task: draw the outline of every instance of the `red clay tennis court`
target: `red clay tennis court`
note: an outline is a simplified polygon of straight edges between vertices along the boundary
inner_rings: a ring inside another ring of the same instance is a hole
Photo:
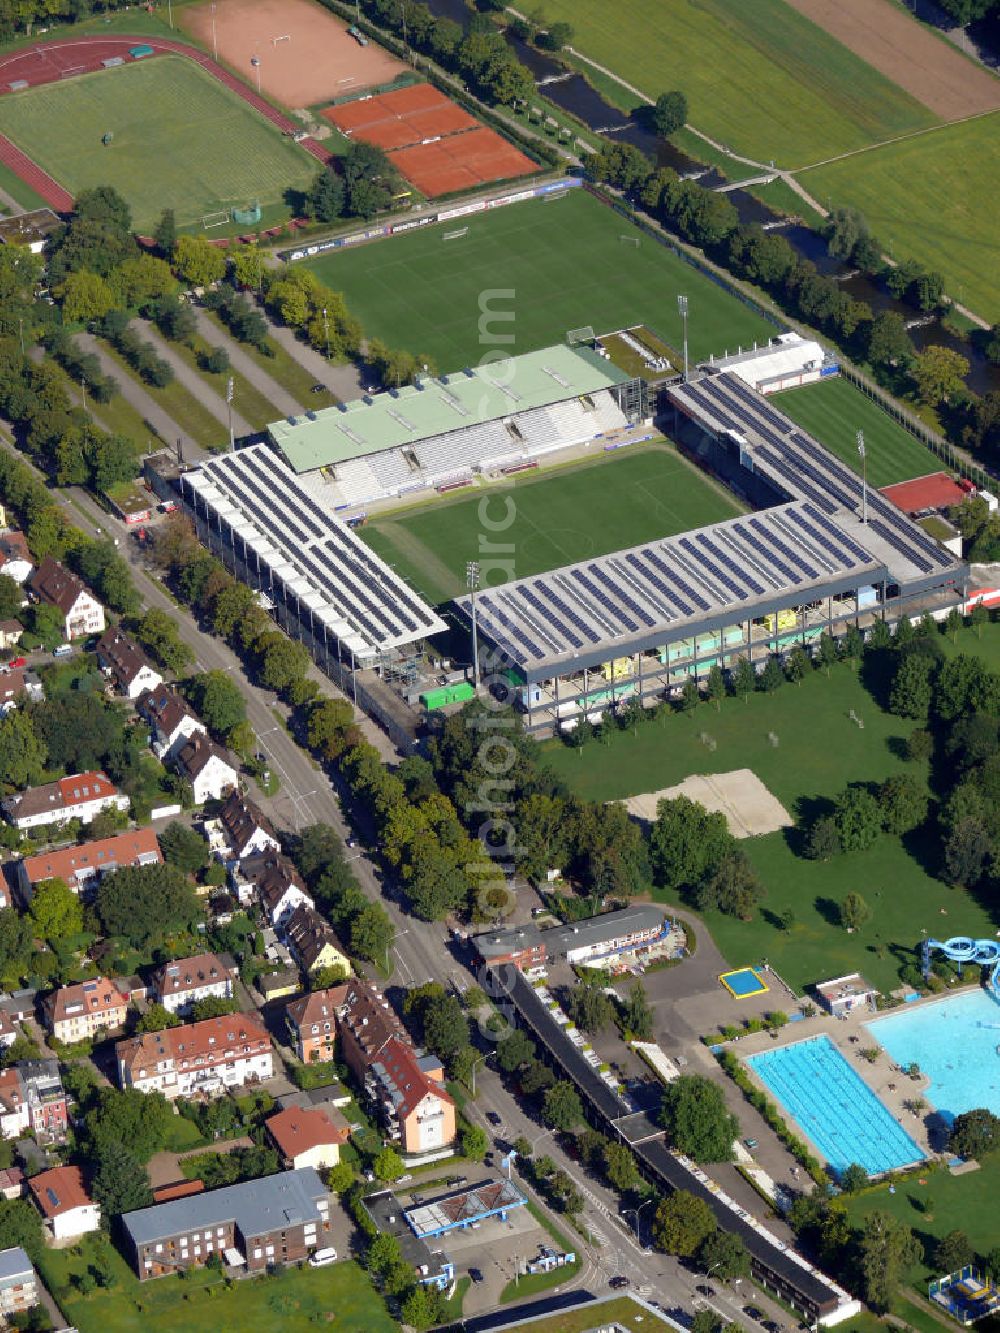
[[[483,183],[525,175],[537,170],[536,164],[492,130],[482,126],[432,85],[424,83],[325,109],[322,114],[347,136],[364,140],[386,151],[402,174],[425,195],[432,197],[473,188]]]

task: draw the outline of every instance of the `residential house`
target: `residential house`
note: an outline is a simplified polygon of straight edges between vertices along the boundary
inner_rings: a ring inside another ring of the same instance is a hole
[[[266,1003],[292,996],[298,993],[302,987],[300,974],[297,968],[292,967],[265,974],[258,974],[254,983],[256,988]]]
[[[0,1009],[0,1048],[6,1049],[13,1045],[19,1034],[16,1026],[9,1013],[5,1009]]]
[[[42,253],[47,239],[55,232],[59,231],[63,225],[58,215],[47,206],[21,213],[15,213],[0,221],[0,243],[24,246],[32,253],[37,255]]]
[[[302,903],[288,916],[283,929],[289,949],[307,975],[331,966],[342,966],[345,977],[351,974],[351,964],[332,928],[313,907]]]
[[[25,534],[17,529],[0,533],[0,573],[12,579],[20,585],[24,585],[31,575],[35,568],[29,549]]]
[[[50,556],[46,556],[30,580],[30,589],[39,602],[54,606],[62,613],[64,620],[64,636],[67,641],[87,635],[103,632],[106,628],[105,609],[78,577]]]
[[[324,1110],[290,1108],[274,1114],[265,1123],[265,1129],[281,1155],[283,1162],[292,1169],[311,1167],[318,1169],[338,1165],[340,1158],[340,1149],[351,1135],[345,1118],[338,1112],[333,1112],[340,1123],[335,1123],[333,1117]]]
[[[143,650],[118,627],[109,627],[95,646],[99,667],[113,683],[118,692],[130,700],[136,700],[146,692],[154,690],[163,683],[163,677],[155,668]]]
[[[44,698],[44,688],[39,677],[35,672],[22,668],[12,668],[0,673],[0,716],[4,716],[24,701],[39,701]]]
[[[85,896],[94,891],[103,876],[120,868],[160,864],[163,860],[156,834],[150,827],[117,834],[111,838],[96,840],[24,858],[16,864],[17,884],[25,902],[30,901],[36,886],[44,880],[60,878],[77,894]]]
[[[455,1103],[444,1087],[444,1072],[438,1059],[415,1050],[406,1031],[384,997],[369,983],[351,982],[338,1015],[338,1030],[342,1057],[362,1085],[392,1138],[406,1154],[417,1155],[453,1144],[456,1133]]]
[[[239,763],[223,748],[205,734],[197,732],[187,739],[177,751],[172,761],[179,775],[191,785],[194,803],[200,805],[210,800],[219,800],[238,789],[239,775]]]
[[[22,1168],[18,1166],[13,1166],[0,1169],[0,1197],[9,1201],[21,1198],[25,1195],[25,1176]]]
[[[325,1248],[330,1227],[329,1196],[316,1170],[310,1168],[282,1173],[170,1201],[125,1214],[121,1220],[126,1250],[140,1281],[204,1265],[212,1255],[233,1251],[251,1273],[269,1266],[300,1261],[316,1248]]]
[[[18,619],[10,619],[0,620],[0,650],[7,651],[14,649],[19,645],[21,636],[24,628]],[[0,573],[3,573],[2,567]]]
[[[151,747],[155,755],[165,763],[171,761],[182,746],[195,733],[207,734],[207,728],[173,686],[162,685],[138,698],[137,711],[151,727]]]
[[[264,1081],[273,1076],[273,1059],[270,1039],[265,1027],[256,1015],[237,1013],[127,1039],[116,1044],[116,1060],[120,1085],[124,1088],[133,1087],[145,1092],[159,1091],[169,1098],[197,1095],[216,1096],[251,1082]]]
[[[17,1138],[30,1131],[41,1141],[61,1141],[65,1136],[68,1124],[68,1100],[60,1078],[58,1061],[51,1059],[24,1061],[0,1071],[0,1132],[3,1138]]]
[[[39,1303],[39,1286],[34,1269],[25,1251],[20,1247],[13,1247],[0,1251],[0,1316],[7,1316],[28,1310]]]
[[[171,1013],[186,1014],[197,1001],[211,997],[230,1000],[233,993],[232,977],[218,956],[212,952],[170,961],[160,966],[151,976],[151,991],[153,998]]]
[[[285,1018],[293,1049],[301,1061],[306,1064],[331,1061],[334,1057],[338,1013],[349,993],[349,983],[311,992],[293,1001],[285,1008]]]
[[[85,1234],[100,1229],[101,1207],[91,1199],[84,1187],[82,1173],[78,1166],[66,1165],[36,1174],[29,1181],[29,1188],[33,1199],[43,1217],[45,1230],[54,1241],[73,1240]]]
[[[89,772],[70,776],[5,798],[0,806],[6,819],[20,831],[68,822],[75,818],[85,824],[90,823],[98,814],[107,809],[128,810],[130,802],[129,797],[120,793],[103,772]]]
[[[226,801],[218,816],[207,829],[212,847],[224,860],[239,860],[264,853],[268,850],[280,851],[280,843],[274,827],[254,803],[237,792],[233,792]]]
[[[124,1025],[130,1000],[106,976],[93,979],[60,988],[43,1001],[43,1010],[53,1036],[64,1044],[96,1040],[99,1036],[119,1031]]]
[[[235,865],[231,876],[242,902],[246,886],[255,890],[266,918],[271,927],[279,931],[298,906],[314,907],[314,902],[295,866],[289,859],[272,849],[261,855],[246,858]]]

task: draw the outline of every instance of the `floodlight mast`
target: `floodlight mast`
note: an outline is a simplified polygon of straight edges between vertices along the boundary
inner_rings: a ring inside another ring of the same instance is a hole
[[[678,310],[682,319],[683,333],[683,380],[686,384],[689,379],[688,336],[687,328],[688,312],[688,297],[684,295],[678,295],[677,300]]]
[[[480,565],[478,561],[468,561],[466,570],[467,586],[471,595],[471,610],[473,645],[473,655],[474,689],[478,691],[480,677],[478,635],[476,593],[480,585]]]
[[[868,512],[867,474],[866,451],[863,431],[859,430],[856,434],[856,442],[862,465],[862,524],[867,526]]]

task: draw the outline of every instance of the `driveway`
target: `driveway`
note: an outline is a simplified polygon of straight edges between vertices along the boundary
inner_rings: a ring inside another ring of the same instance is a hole
[[[332,363],[303,341],[299,340],[292,329],[274,322],[261,306],[261,313],[268,322],[270,335],[296,360],[305,367],[316,382],[324,384],[342,402],[358,398],[363,394],[363,379],[357,367],[352,363]]]
[[[209,412],[228,428],[228,406],[223,397],[212,388],[197,371],[193,370],[151,323],[139,317],[130,322],[133,329],[153,345],[158,355],[168,362],[174,371],[178,382]],[[236,436],[240,437],[255,433],[253,427],[234,409],[232,416],[233,428]]]
[[[196,306],[192,306],[200,333],[210,345],[220,345],[226,350],[233,368],[266,397],[282,416],[297,415],[304,410],[304,405],[297,402],[294,397],[259,365],[229,333],[221,328],[210,319],[204,310]]]

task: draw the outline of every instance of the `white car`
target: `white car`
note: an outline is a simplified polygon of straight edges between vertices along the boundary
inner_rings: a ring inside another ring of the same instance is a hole
[[[308,1258],[308,1265],[314,1267],[324,1267],[337,1261],[338,1257],[336,1249],[332,1247],[327,1247],[318,1250]]]

